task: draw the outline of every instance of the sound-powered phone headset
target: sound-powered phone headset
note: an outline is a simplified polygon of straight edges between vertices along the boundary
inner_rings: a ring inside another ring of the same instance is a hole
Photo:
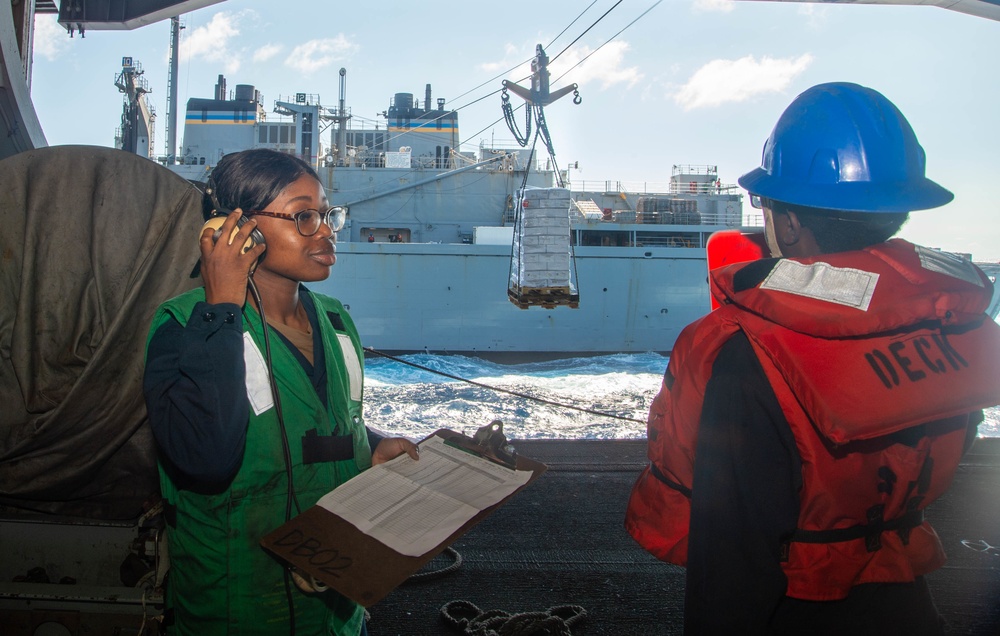
[[[221,205],[216,195],[217,188],[211,176],[209,177],[205,191],[211,202],[213,207],[210,218],[205,223],[202,229],[210,227],[214,229],[213,240],[217,241],[221,235],[221,227],[225,219],[234,211]],[[245,253],[258,244],[266,244],[263,234],[258,229],[254,227],[241,252]],[[250,220],[245,214],[241,214],[230,238],[230,244],[237,231]]]

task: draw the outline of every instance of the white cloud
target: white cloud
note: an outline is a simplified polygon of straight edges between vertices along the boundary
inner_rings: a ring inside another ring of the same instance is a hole
[[[521,54],[518,48],[508,42],[504,47],[504,58],[498,61],[479,64],[479,68],[488,73],[504,72],[511,67],[512,63],[520,65],[525,56]],[[517,59],[517,62],[510,62],[511,58]]]
[[[276,44],[267,44],[258,48],[253,55],[253,61],[258,63],[267,61],[273,58],[283,50],[283,46]]]
[[[306,42],[295,47],[285,61],[285,65],[307,75],[338,62],[349,59],[360,47],[346,38],[343,34],[339,34],[334,38],[317,39]]]
[[[735,5],[734,0],[695,0],[693,4],[693,9],[697,12],[716,12],[729,13],[734,9]]]
[[[181,43],[179,53],[180,61],[186,61],[198,59],[213,62],[223,62],[226,73],[234,73],[240,69],[240,56],[235,54],[229,47],[230,41],[240,34],[240,21],[253,12],[241,12],[235,13],[221,12],[214,15],[208,24],[196,28],[188,34]]]
[[[796,58],[777,59],[764,56],[758,61],[751,55],[735,60],[714,60],[702,66],[674,96],[674,101],[686,110],[717,106],[731,102],[742,102],[762,94],[782,91],[812,63],[813,57],[809,54],[804,54]]]
[[[50,60],[54,60],[67,50],[72,42],[64,27],[58,24],[56,14],[36,14],[33,35],[33,54]]]
[[[812,29],[817,29],[825,25],[829,15],[829,6],[822,6],[809,3],[799,4],[797,12],[798,14],[807,18],[806,23]]]
[[[577,46],[560,56],[550,68],[554,77],[558,77],[571,68],[564,78],[565,82],[571,82],[583,85],[593,82],[599,82],[602,90],[623,82],[630,88],[640,81],[643,77],[638,68],[625,66],[624,58],[630,47],[627,42],[616,40],[608,43],[591,55],[591,50],[586,46]],[[585,58],[588,58],[578,66],[572,67]]]

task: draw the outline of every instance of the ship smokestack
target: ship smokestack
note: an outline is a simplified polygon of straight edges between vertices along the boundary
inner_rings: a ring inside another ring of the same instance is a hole
[[[253,85],[237,84],[235,90],[235,101],[254,103],[256,101],[255,97],[257,92]]]
[[[226,100],[226,81],[224,75],[220,74],[218,77],[218,81],[215,87],[215,99],[222,101]]]
[[[427,83],[425,90],[425,99],[424,106],[425,110],[431,110],[432,106],[432,100],[431,83]]]

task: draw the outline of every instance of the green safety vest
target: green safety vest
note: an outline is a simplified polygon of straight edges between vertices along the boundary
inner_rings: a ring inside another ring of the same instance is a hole
[[[289,619],[283,568],[258,545],[262,537],[285,523],[287,484],[279,421],[273,404],[258,413],[252,396],[243,463],[226,489],[208,494],[178,487],[160,463],[161,491],[166,502],[176,510],[176,524],[167,527],[170,566],[166,603],[173,610],[174,623],[167,632],[179,636],[288,634]],[[314,299],[327,369],[328,408],[324,407],[304,369],[272,329],[270,335],[272,360],[291,457],[295,497],[302,511],[314,505],[324,494],[371,466],[371,451],[362,417],[363,354],[356,328],[340,301],[306,291]],[[331,590],[308,596],[293,586],[296,634],[354,636],[360,633],[364,608]],[[352,435],[355,455],[354,459],[303,465],[301,437],[312,428],[320,435]],[[196,304],[206,298],[201,287],[163,303],[154,317],[149,338],[169,319],[185,326]],[[261,317],[249,304],[244,307],[244,356],[249,367],[262,359],[265,350]],[[257,403],[270,401],[270,394],[257,392]]]

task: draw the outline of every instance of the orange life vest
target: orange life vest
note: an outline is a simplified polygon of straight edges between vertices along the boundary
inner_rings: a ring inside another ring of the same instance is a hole
[[[746,334],[766,374],[794,436],[803,468],[798,527],[784,547],[783,569],[788,579],[787,596],[810,600],[843,599],[853,585],[870,582],[905,582],[940,567],[945,555],[935,532],[922,518],[922,510],[947,489],[962,454],[968,413],[1000,403],[1000,326],[984,315],[993,287],[979,269],[963,259],[896,240],[863,250],[804,259],[768,260],[730,266],[711,272],[712,292],[723,306],[685,328],[675,345],[662,386],[651,407],[648,421],[649,463],[632,490],[625,527],[642,546],[663,561],[686,564],[694,452],[705,389],[719,348],[738,330]]]

